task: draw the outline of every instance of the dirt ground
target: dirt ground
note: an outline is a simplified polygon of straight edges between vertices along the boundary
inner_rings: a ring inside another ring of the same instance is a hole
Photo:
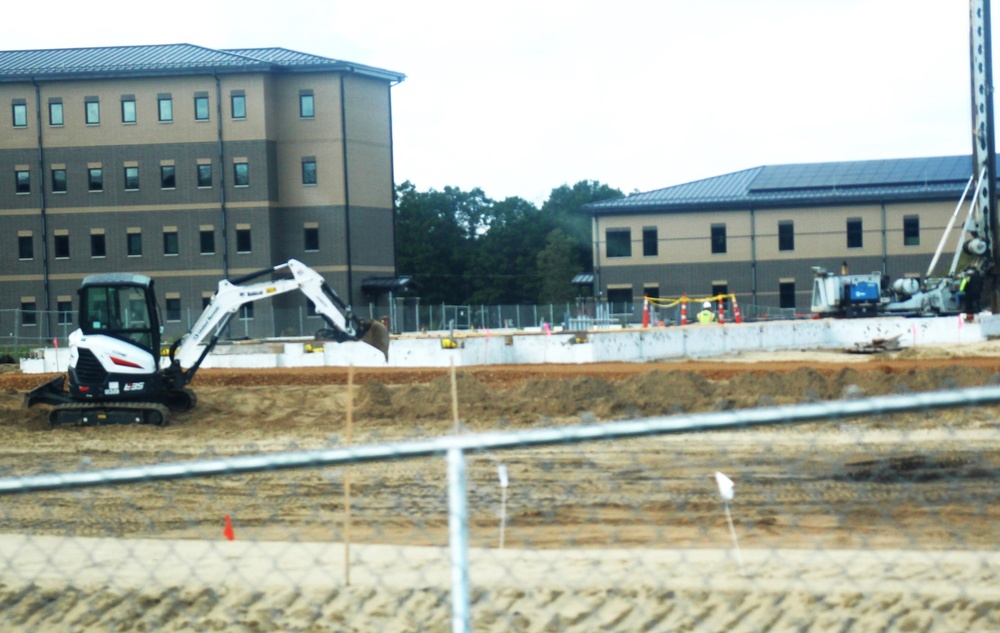
[[[722,559],[706,566],[705,585],[679,587],[698,609],[715,609],[703,589],[735,573],[730,531],[713,477],[720,470],[736,481],[736,496],[731,505],[734,528],[750,562],[760,559],[755,584],[730,587],[729,601],[742,592],[776,594],[763,578],[802,579],[799,571],[837,560],[820,589],[805,587],[804,614],[820,593],[851,577],[897,573],[857,568],[884,554],[909,565],[927,552],[974,557],[981,573],[960,581],[933,563],[919,582],[946,583],[967,601],[946,611],[968,615],[955,630],[991,630],[999,626],[996,603],[975,599],[977,588],[1000,580],[995,550],[1000,534],[1000,409],[990,407],[718,432],[469,455],[470,534],[474,548],[497,549],[502,510],[504,547],[519,552],[571,551],[603,556],[612,551],[727,552]],[[23,393],[48,377],[11,372],[0,374],[0,427],[3,476],[100,469],[229,455],[345,445],[349,409],[352,443],[434,437],[455,432],[451,379],[448,369],[353,369],[334,368],[201,371],[194,384],[200,405],[162,427],[49,428],[44,409],[22,410]],[[447,497],[444,459],[434,458],[332,469],[291,471],[157,484],[4,497],[0,511],[0,533],[38,538],[137,539],[187,543],[221,541],[222,517],[230,514],[239,542],[355,543],[360,547],[434,547],[447,545]],[[992,384],[1000,380],[1000,346],[993,343],[913,350],[877,356],[807,351],[664,363],[471,367],[456,373],[459,432],[514,429],[741,408]],[[527,619],[516,626],[503,619],[476,630],[595,630],[593,619],[551,628],[552,617],[529,613],[528,606],[560,610],[532,592],[526,603],[507,596]],[[366,625],[319,625],[323,618],[290,619],[272,629],[257,622],[230,630],[417,630],[412,622],[394,627],[365,609]],[[870,604],[870,630],[913,630],[904,615],[940,622],[941,604],[903,597],[907,609],[886,629],[887,609]],[[647,621],[630,616],[608,630],[662,630],[711,621],[660,615],[650,606]],[[644,590],[643,604],[662,602],[671,585],[662,577]],[[805,615],[773,630],[827,630]],[[907,571],[897,596],[924,595]],[[505,499],[497,477],[500,463],[510,475]],[[738,618],[720,630],[759,630],[763,624],[740,626]],[[858,618],[849,601],[828,608]],[[351,522],[345,529],[347,479],[351,492]],[[645,564],[625,555],[625,568],[641,569]],[[549,577],[568,578],[554,562]],[[767,553],[798,551],[776,561]],[[426,630],[448,630],[446,620]],[[380,588],[388,584],[384,575],[373,581]]]

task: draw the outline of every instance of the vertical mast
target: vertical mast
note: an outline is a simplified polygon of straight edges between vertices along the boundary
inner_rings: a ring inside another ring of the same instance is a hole
[[[992,73],[990,0],[970,0],[970,45],[973,139],[973,175],[985,174],[976,195],[975,223],[972,229],[974,235],[987,243],[984,282],[984,294],[989,301],[993,313],[1000,313],[1000,262],[998,256],[997,214],[994,190],[996,186],[995,143],[993,121],[993,88]]]

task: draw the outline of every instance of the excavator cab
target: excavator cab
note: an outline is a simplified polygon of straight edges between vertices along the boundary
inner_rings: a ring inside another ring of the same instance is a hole
[[[158,365],[161,330],[152,279],[143,275],[114,273],[93,275],[85,277],[79,290],[79,329],[71,335],[71,343],[76,353],[72,355],[69,368],[69,390],[72,395],[82,400],[139,400],[153,398],[160,392]]]
[[[159,349],[161,332],[158,309],[151,279],[142,275],[103,274],[87,276],[78,292],[80,297],[79,326],[84,335],[101,334],[121,339],[154,353]]]

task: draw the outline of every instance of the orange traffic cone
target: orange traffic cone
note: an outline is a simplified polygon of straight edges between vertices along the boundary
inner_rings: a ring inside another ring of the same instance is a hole
[[[733,303],[734,319],[735,323],[744,323],[740,313],[735,295],[732,296]]]
[[[685,293],[681,300],[680,321],[680,325],[687,325],[687,297]]]
[[[723,300],[720,298],[718,301],[718,316],[717,321],[720,325],[725,323],[725,313]]]
[[[223,534],[227,540],[232,541],[235,539],[234,531],[230,515],[226,514],[224,518],[224,527]]]
[[[649,304],[648,299],[644,297],[643,317],[642,326],[644,328],[648,328],[650,321]]]

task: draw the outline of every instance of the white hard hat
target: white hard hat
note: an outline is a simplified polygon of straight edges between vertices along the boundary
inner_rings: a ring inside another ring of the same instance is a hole
[[[711,302],[707,301],[706,300],[703,304],[703,308],[707,309],[711,309],[713,307],[712,306]]]

